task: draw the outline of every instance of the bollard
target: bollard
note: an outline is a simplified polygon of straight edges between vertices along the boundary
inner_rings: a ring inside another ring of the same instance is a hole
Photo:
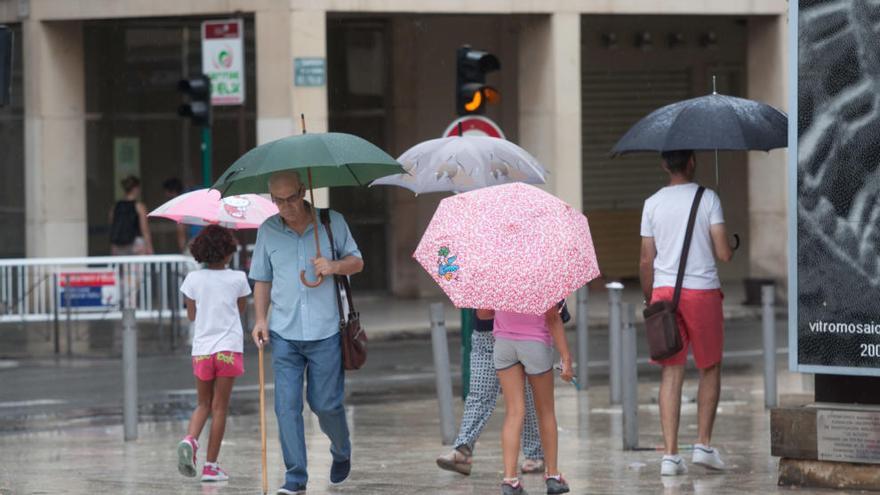
[[[69,358],[73,353],[73,336],[72,325],[71,302],[72,290],[71,290],[69,274],[65,274],[65,290],[64,295],[66,311],[66,353]]]
[[[126,307],[123,311],[123,357],[122,355],[124,397],[123,402],[124,440],[129,441],[137,440],[138,435],[138,395],[137,372],[137,332],[135,320],[135,309]]]
[[[57,357],[60,353],[60,335],[59,312],[59,307],[61,303],[59,296],[61,293],[59,286],[58,275],[56,272],[53,276],[53,289],[54,293],[53,302],[53,318],[54,340],[54,353]]]
[[[621,373],[623,450],[636,450],[638,446],[638,384],[637,361],[637,337],[634,323],[635,319],[635,306],[631,303],[623,303],[622,308],[621,363]]]
[[[588,378],[588,339],[589,317],[588,311],[589,287],[585,285],[579,289],[576,294],[576,321],[577,343],[577,379],[581,390],[585,391],[589,387]]]
[[[618,282],[613,282],[606,285],[608,290],[609,302],[609,377],[610,403],[613,405],[620,404],[621,400],[620,368],[621,330],[621,305],[622,293],[624,286]]]
[[[445,311],[443,303],[432,303],[430,307],[431,331],[434,363],[436,378],[436,384],[439,407],[442,441],[442,445],[451,445],[455,437],[455,428],[453,412],[453,401],[452,386],[445,320]]]
[[[775,286],[771,284],[762,286],[762,316],[763,338],[764,364],[764,382],[765,408],[772,408],[778,405],[777,389],[776,360],[775,315],[774,309],[775,291]]]

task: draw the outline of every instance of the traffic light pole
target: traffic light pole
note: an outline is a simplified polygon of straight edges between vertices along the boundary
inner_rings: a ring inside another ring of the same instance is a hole
[[[206,125],[201,127],[201,151],[202,167],[203,185],[209,188],[212,184],[212,136],[211,127]]]
[[[469,393],[469,386],[471,370],[470,359],[470,355],[472,348],[471,338],[475,323],[475,311],[471,309],[461,309],[461,347],[462,351],[461,362],[462,396],[462,400],[466,400]]]

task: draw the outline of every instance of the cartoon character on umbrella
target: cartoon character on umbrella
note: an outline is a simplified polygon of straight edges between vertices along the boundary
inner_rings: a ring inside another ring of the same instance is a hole
[[[452,280],[454,276],[459,269],[459,266],[455,264],[458,256],[449,256],[450,252],[449,248],[446,246],[442,246],[438,252],[438,276],[448,281]]]

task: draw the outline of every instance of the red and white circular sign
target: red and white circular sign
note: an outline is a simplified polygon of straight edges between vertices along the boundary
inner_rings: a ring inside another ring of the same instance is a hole
[[[443,133],[443,137],[459,136],[459,128],[461,128],[461,133],[466,136],[483,136],[507,139],[499,126],[493,121],[486,117],[478,115],[467,115],[459,118],[452,122]]]

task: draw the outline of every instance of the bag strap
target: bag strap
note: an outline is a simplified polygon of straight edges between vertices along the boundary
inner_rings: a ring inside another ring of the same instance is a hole
[[[673,310],[677,310],[684,278],[689,251],[695,225],[696,217],[703,194],[706,187],[699,186],[694,198],[690,211],[681,257],[679,265],[672,304]]]
[[[342,276],[334,275],[334,282],[338,285],[335,291],[340,318],[340,322],[344,320],[344,311],[342,305],[342,300],[339,291],[340,285],[345,293],[349,309],[351,313],[355,313],[355,309],[353,304],[352,293],[348,277]],[[321,222],[324,226],[331,245],[332,260],[337,260],[336,248],[330,223],[330,209],[321,209],[320,214]]]

